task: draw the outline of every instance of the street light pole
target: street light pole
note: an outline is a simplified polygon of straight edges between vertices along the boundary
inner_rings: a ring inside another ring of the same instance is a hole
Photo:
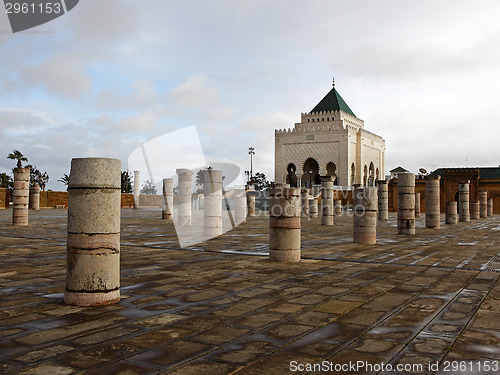
[[[250,155],[251,161],[250,178],[251,183],[253,180],[253,155],[255,154],[254,147],[249,147],[249,151],[248,154]]]

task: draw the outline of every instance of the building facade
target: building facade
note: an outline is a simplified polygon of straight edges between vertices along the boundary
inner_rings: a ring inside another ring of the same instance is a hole
[[[364,121],[356,117],[352,111],[337,91],[334,85],[328,94],[308,113],[301,113],[301,123],[296,123],[293,129],[275,130],[275,183],[287,183],[295,187],[310,187],[320,183],[320,176],[330,176],[334,178],[335,185],[350,187],[355,184],[360,184],[366,186],[375,185],[377,180],[385,178],[384,162],[385,158],[385,142],[383,138],[364,129]]]

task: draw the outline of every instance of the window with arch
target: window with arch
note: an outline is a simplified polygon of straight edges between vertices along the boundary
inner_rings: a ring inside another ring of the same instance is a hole
[[[296,171],[297,169],[294,163],[289,163],[287,167],[287,171],[286,182],[288,184],[292,187],[297,187],[297,180]]]
[[[367,186],[368,178],[368,168],[365,164],[363,174],[363,186]]]
[[[355,168],[355,164],[353,163],[352,162],[351,169],[351,185],[354,185],[355,183],[355,172],[356,172]]]
[[[327,162],[326,169],[327,175],[332,177],[335,185],[339,184],[338,183],[337,176],[337,167],[335,163],[331,162],[329,162],[328,164]]]

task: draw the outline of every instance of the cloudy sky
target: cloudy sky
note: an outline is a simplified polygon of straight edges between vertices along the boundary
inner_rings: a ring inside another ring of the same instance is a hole
[[[99,156],[120,158],[125,170],[129,155],[143,143],[173,131],[195,124],[207,161],[230,162],[249,170],[248,146],[255,147],[254,168],[273,178],[274,129],[291,127],[300,120],[300,112],[309,112],[330,89],[333,75],[338,90],[357,116],[365,121],[365,128],[386,139],[386,171],[400,165],[416,173],[421,167],[431,170],[439,167],[496,166],[500,165],[500,94],[500,1],[445,0],[419,1],[393,0],[248,0],[240,1],[182,0],[83,0],[63,17],[30,30],[13,34],[2,6],[0,14],[0,171],[10,171],[15,164],[5,156],[17,148],[35,165],[51,177],[48,187],[59,191],[65,187],[56,180],[68,171],[72,157]],[[183,167],[180,154],[178,168]]]

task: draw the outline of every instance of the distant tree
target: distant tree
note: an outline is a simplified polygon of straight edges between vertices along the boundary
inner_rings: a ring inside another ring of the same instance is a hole
[[[121,192],[124,193],[132,193],[133,190],[132,185],[132,177],[129,171],[122,171],[121,174]]]
[[[199,186],[198,192],[203,189],[204,175],[204,171],[207,169],[202,169],[198,171],[196,175],[195,184],[197,186]]]
[[[39,185],[41,188],[44,183],[44,176],[46,176],[48,182],[48,177],[46,172],[42,173],[38,170],[36,166],[29,165],[25,166],[30,168],[30,186],[31,188],[36,185]]]
[[[41,176],[39,185],[42,191],[45,191],[46,184],[49,180],[49,177],[47,173],[45,171]]]
[[[12,197],[13,189],[13,182],[12,177],[7,174],[8,173],[2,172],[4,173],[0,173],[0,188],[6,188],[10,193],[10,197]]]
[[[68,174],[64,174],[59,180],[58,178],[58,182],[60,182],[64,184],[64,186],[65,184],[68,190],[69,180],[70,176]]]
[[[152,182],[148,180],[146,180],[140,192],[140,194],[151,195],[156,195],[157,191],[156,190],[156,186],[154,186]]]
[[[15,150],[7,156],[8,159],[17,160],[17,168],[22,168],[22,161],[23,161],[27,162],[28,160],[20,151],[16,150]]]
[[[272,182],[268,181],[264,173],[259,172],[255,172],[257,173],[253,176],[251,183],[250,181],[250,185],[253,185],[255,190],[260,191],[264,190],[268,190],[272,187],[274,186],[274,182]]]

